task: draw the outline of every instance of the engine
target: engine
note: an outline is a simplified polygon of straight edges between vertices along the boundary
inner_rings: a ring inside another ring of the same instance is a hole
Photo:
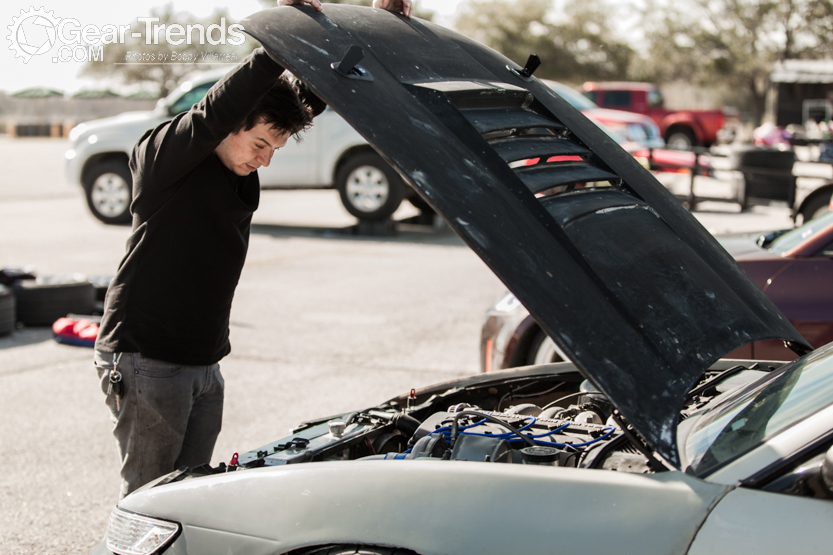
[[[176,473],[164,479],[160,484],[211,474],[262,467],[320,461],[375,460],[384,465],[406,460],[423,459],[604,469],[632,473],[651,473],[671,468],[656,456],[606,397],[574,370],[542,375],[518,376],[495,381],[491,376],[472,378],[393,399],[379,406],[304,423],[295,428],[290,436],[240,455],[235,453],[229,464],[222,463],[216,468],[205,466]],[[690,392],[680,414],[681,422],[709,403],[714,398],[756,380],[776,366],[759,367],[757,363],[748,367],[741,365],[710,369]]]
[[[404,408],[397,402],[298,426],[292,435],[237,457],[234,461],[239,468],[246,468],[328,460],[369,460],[392,461],[430,458],[440,460],[575,467],[589,466],[606,447],[620,443],[625,436],[614,416],[613,406],[588,382],[582,381],[576,391],[553,391],[566,384],[535,383],[504,390],[494,387],[479,390],[459,391],[433,397],[421,405],[416,405],[416,399],[406,399]],[[477,397],[482,393],[481,403],[461,402],[441,407],[442,399],[455,400],[461,396]]]

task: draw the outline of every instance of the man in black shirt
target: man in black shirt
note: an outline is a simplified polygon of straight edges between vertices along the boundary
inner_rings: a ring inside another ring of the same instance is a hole
[[[263,49],[258,49],[208,91],[205,98],[188,111],[146,133],[135,146],[129,162],[133,178],[133,229],[125,255],[108,290],[94,361],[115,423],[114,431],[121,453],[122,497],[150,481],[183,466],[193,467],[209,463],[222,424],[223,382],[218,362],[230,352],[228,325],[232,299],[246,258],[252,215],[259,202],[258,167],[269,165],[273,152],[310,124],[313,117],[324,105],[302,85],[282,76],[283,70]],[[376,6],[411,16],[411,0],[376,0]],[[320,0],[279,0],[280,5],[309,4],[320,11]]]

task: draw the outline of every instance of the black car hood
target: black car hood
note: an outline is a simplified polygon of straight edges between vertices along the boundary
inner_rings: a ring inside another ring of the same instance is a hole
[[[280,7],[258,13],[242,21],[246,31],[262,43],[272,57],[299,77],[359,132],[447,222],[513,292],[586,377],[605,393],[647,442],[670,463],[679,466],[675,431],[685,396],[711,363],[735,348],[759,339],[778,338],[806,346],[802,337],[707,232],[649,173],[600,129],[535,78],[520,76],[517,65],[489,48],[439,26],[375,9],[325,3],[323,14],[306,7]],[[513,169],[509,163],[535,158],[547,160],[554,155],[568,161]],[[338,66],[352,46],[362,48],[362,59]],[[611,186],[569,190],[574,184],[604,181]]]

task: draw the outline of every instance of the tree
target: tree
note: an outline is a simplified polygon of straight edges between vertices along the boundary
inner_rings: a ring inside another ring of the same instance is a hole
[[[805,15],[798,30],[799,34],[798,41],[803,43],[810,42],[811,46],[801,50],[806,57],[823,58],[833,58],[833,3],[829,0],[813,0],[808,2],[804,11]]]
[[[198,29],[192,30],[190,44],[186,41],[178,45],[168,44],[163,31],[157,44],[146,44],[146,23],[135,21],[125,36],[125,42],[104,45],[104,60],[87,62],[81,69],[81,75],[110,77],[115,76],[125,84],[148,83],[158,87],[159,95],[164,97],[175,87],[182,78],[196,70],[204,70],[211,67],[211,58],[202,57],[206,54],[233,54],[238,61],[253,48],[253,40],[249,36],[242,46],[233,46],[227,39],[224,44],[211,44],[207,39],[203,41]],[[207,31],[212,24],[227,28],[234,23],[223,11],[218,11],[205,20],[199,20],[187,13],[175,13],[172,5],[168,4],[164,8],[151,10],[151,16],[160,19],[152,25],[181,25],[186,31],[189,25],[200,25]],[[219,31],[214,31],[212,36],[215,41],[220,37]],[[141,33],[141,37],[133,38],[132,32]],[[191,60],[196,63],[182,63]]]
[[[661,5],[654,0],[645,10],[641,26],[645,31],[648,48],[633,72],[634,76],[663,82],[681,80],[708,85],[723,85],[734,92],[738,104],[748,103],[752,106],[756,122],[760,122],[765,110],[767,79],[776,61],[792,58],[816,57],[833,53],[833,11],[829,0],[692,0],[672,6]]]
[[[625,41],[619,39],[611,24],[617,10],[611,1],[599,0],[595,2],[571,3],[564,9],[556,11],[551,0],[472,0],[456,20],[456,27],[459,31],[505,55],[522,66],[530,54],[537,54],[543,61],[535,76],[576,83],[588,80],[609,80],[626,78],[633,51]]]
[[[373,0],[321,0],[324,2],[334,4],[342,4],[372,7]],[[414,16],[430,21],[433,19],[434,12],[427,10],[421,8],[418,0],[415,4]],[[273,7],[277,4],[276,0],[261,0],[261,3],[268,7]]]

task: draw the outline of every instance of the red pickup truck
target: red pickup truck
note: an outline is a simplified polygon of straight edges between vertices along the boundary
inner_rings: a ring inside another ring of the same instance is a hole
[[[686,150],[694,146],[710,146],[717,138],[718,131],[723,127],[725,120],[723,112],[719,110],[668,110],[663,107],[664,100],[662,95],[655,85],[648,83],[626,82],[588,82],[579,90],[600,107],[635,112],[649,116],[658,124],[668,147],[676,149]]]

